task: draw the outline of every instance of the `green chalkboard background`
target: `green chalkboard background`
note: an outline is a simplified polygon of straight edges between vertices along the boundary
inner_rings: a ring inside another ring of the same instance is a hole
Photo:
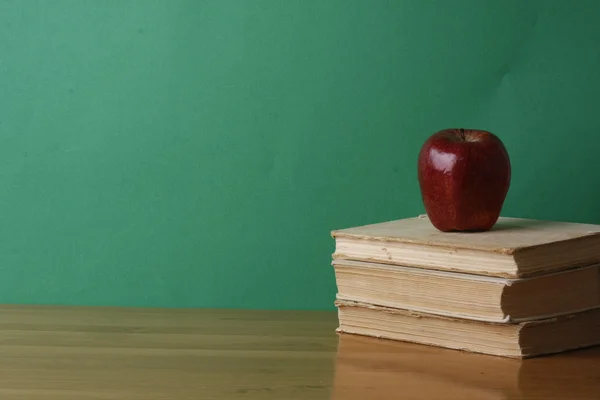
[[[417,215],[423,212],[416,179],[416,154],[425,137],[439,129],[459,126],[494,130],[504,141],[513,159],[513,181],[503,215],[600,223],[600,46],[600,1],[351,0],[220,0],[0,1],[0,302],[93,305],[330,309],[336,292],[330,257],[333,250],[332,229]]]

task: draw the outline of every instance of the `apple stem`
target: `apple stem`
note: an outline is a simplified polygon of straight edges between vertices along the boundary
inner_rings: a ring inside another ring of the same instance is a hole
[[[464,129],[462,128],[460,128],[461,139],[464,141],[465,140],[465,136]]]

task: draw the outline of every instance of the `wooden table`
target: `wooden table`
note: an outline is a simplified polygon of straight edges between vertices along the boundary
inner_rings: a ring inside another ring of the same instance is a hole
[[[0,310],[0,400],[101,400],[274,399],[337,399],[421,399],[425,400],[446,399],[559,399],[563,400],[600,399],[600,350],[596,348],[548,357],[521,361],[347,335],[339,336],[333,331],[337,325],[336,314],[331,312],[274,312],[244,311],[29,307],[4,306]]]

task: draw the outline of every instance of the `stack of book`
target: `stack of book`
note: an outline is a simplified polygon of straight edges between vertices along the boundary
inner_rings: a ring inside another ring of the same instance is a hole
[[[469,233],[460,232],[446,233],[436,230],[426,216],[411,218],[331,231],[336,244],[332,262],[338,290],[335,303],[338,309],[339,323],[338,332],[384,338],[507,357],[524,358],[561,352],[600,344],[600,225],[501,217],[493,229],[487,232]]]

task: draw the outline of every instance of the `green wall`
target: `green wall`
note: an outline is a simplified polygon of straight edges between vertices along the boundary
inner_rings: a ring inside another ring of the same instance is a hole
[[[598,95],[600,91],[600,1],[451,1],[247,0],[33,1],[0,1],[0,303],[331,309],[336,286],[329,262],[333,246],[331,229],[411,216],[423,212],[416,179],[416,156],[423,141],[437,129],[456,126],[490,129],[503,139],[513,160],[513,181],[503,215],[600,223],[600,192]]]

